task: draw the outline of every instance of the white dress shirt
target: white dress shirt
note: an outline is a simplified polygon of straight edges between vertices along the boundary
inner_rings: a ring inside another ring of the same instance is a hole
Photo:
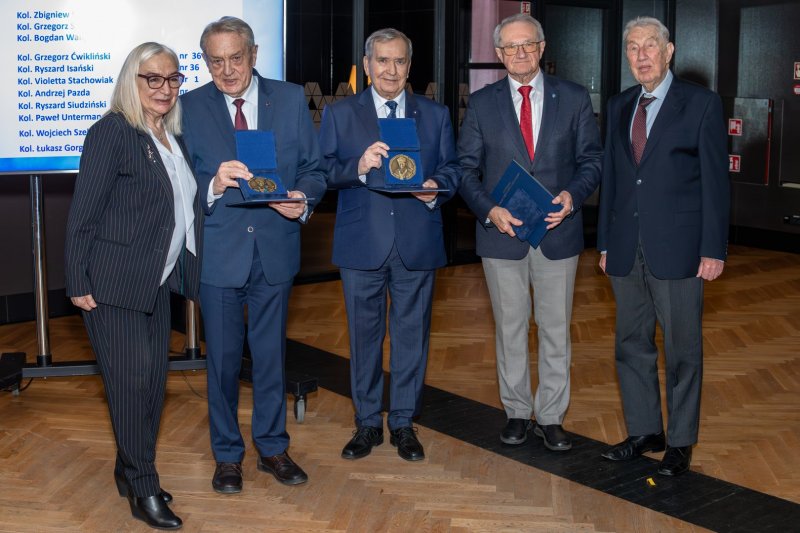
[[[534,152],[538,142],[542,118],[542,111],[544,98],[543,77],[540,69],[529,84],[534,89],[530,92],[531,112],[533,125],[534,143]],[[523,85],[509,76],[508,76],[512,100],[514,105],[517,121],[519,124],[523,95],[517,90]]]
[[[184,245],[189,252],[196,256],[196,246],[194,230],[194,198],[197,191],[197,185],[188,163],[185,159],[176,139],[172,134],[166,132],[172,151],[160,142],[150,129],[150,135],[154,142],[168,174],[173,192],[175,226],[171,239],[164,271],[161,278],[161,285],[165,282],[173,270]]]
[[[258,119],[258,80],[256,76],[253,76],[247,89],[239,98],[243,99],[242,111],[245,117],[249,129],[257,129]],[[237,99],[225,94],[223,94],[231,119],[231,123],[235,124],[236,107],[233,102]],[[213,192],[213,178],[209,183],[207,198],[208,205],[210,206],[217,200],[222,197],[222,194],[216,196]]]

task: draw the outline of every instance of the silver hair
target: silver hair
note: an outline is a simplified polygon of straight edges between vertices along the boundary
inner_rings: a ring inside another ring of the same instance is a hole
[[[109,111],[120,113],[130,125],[142,131],[147,132],[148,128],[143,110],[137,82],[140,65],[156,55],[165,55],[173,61],[176,72],[179,67],[179,61],[175,52],[167,46],[153,42],[145,42],[134,48],[128,55],[124,62],[120,72],[110,100]],[[176,99],[175,105],[163,118],[165,129],[174,135],[179,135],[181,131],[181,109],[180,100]]]
[[[545,37],[541,23],[536,19],[529,15],[520,13],[508,17],[502,20],[495,28],[493,34],[493,40],[495,48],[499,48],[503,45],[500,41],[500,34],[502,29],[509,24],[517,22],[524,22],[533,25],[537,33],[536,41],[544,41]]]
[[[365,55],[368,59],[372,59],[375,42],[385,42],[397,39],[400,39],[404,40],[407,46],[408,56],[409,60],[411,59],[413,52],[411,40],[402,32],[393,28],[384,28],[373,32],[367,39],[365,43]]]
[[[230,16],[222,16],[219,20],[209,23],[204,29],[201,35],[200,42],[200,47],[204,55],[206,54],[206,45],[208,40],[212,35],[220,33],[236,33],[244,38],[248,49],[252,49],[255,45],[255,40],[252,28],[244,21],[238,18]]]
[[[632,29],[639,27],[645,27],[652,26],[656,28],[662,49],[670,42],[670,35],[669,31],[663,23],[658,18],[644,16],[640,16],[629,21],[624,28],[623,37],[623,47],[627,42],[628,35]]]

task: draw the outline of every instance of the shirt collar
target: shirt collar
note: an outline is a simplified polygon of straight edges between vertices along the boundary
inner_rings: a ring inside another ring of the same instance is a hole
[[[376,111],[388,101],[388,100],[379,95],[372,85],[371,90],[372,96]],[[405,90],[402,90],[398,96],[393,99],[398,105],[398,109],[405,110],[405,101],[406,97]]]
[[[533,87],[535,93],[543,94],[543,77],[541,68],[534,77],[528,84]],[[508,78],[512,94],[518,93],[518,89],[523,85],[514,79],[509,75]]]
[[[665,77],[653,91],[649,94],[642,85],[640,95],[644,94],[652,96],[659,100],[663,101],[671,85],[674,76],[669,68]]]
[[[243,94],[236,98],[241,98],[245,100],[245,102],[251,103],[257,106],[258,96],[258,81],[257,76],[253,73],[250,84]],[[233,104],[235,98],[223,93],[223,95],[225,98],[226,102],[229,106]]]

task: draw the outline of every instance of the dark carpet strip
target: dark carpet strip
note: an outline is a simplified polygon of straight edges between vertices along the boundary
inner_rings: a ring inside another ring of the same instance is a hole
[[[500,443],[499,435],[507,419],[502,410],[429,386],[424,386],[422,414],[417,423],[422,426],[535,468],[696,525],[719,532],[756,532],[760,533],[797,531],[800,524],[800,505],[795,503],[691,471],[675,478],[656,475],[658,461],[645,457],[622,463],[603,460],[599,454],[609,445],[573,433],[573,448],[568,452],[552,452],[546,449],[539,438],[531,434],[523,445],[513,446]],[[338,394],[351,397],[348,359],[294,341],[287,340],[287,371],[310,374],[318,378],[319,386]]]

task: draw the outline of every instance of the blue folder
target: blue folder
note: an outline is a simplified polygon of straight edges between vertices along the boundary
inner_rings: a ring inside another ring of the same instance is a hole
[[[241,178],[237,178],[244,202],[228,204],[230,206],[245,206],[276,202],[297,201],[305,201],[309,199],[289,199],[287,190],[281,180],[277,168],[276,151],[274,135],[272,131],[253,130],[237,130],[235,134],[238,160],[245,164],[254,176],[250,181]]]
[[[552,203],[554,196],[537,180],[520,165],[516,161],[512,161],[491,193],[492,198],[502,207],[506,208],[513,216],[524,223],[520,226],[513,229],[520,240],[529,242],[533,247],[537,247],[547,232],[547,223],[544,219],[554,207]]]
[[[414,119],[378,119],[381,140],[389,146],[388,157],[383,159],[382,167],[369,172],[367,179],[368,188],[375,191],[392,194],[426,192],[448,192],[448,188],[439,187],[435,188],[424,188],[423,184],[426,179],[423,174],[421,160],[419,140]]]

